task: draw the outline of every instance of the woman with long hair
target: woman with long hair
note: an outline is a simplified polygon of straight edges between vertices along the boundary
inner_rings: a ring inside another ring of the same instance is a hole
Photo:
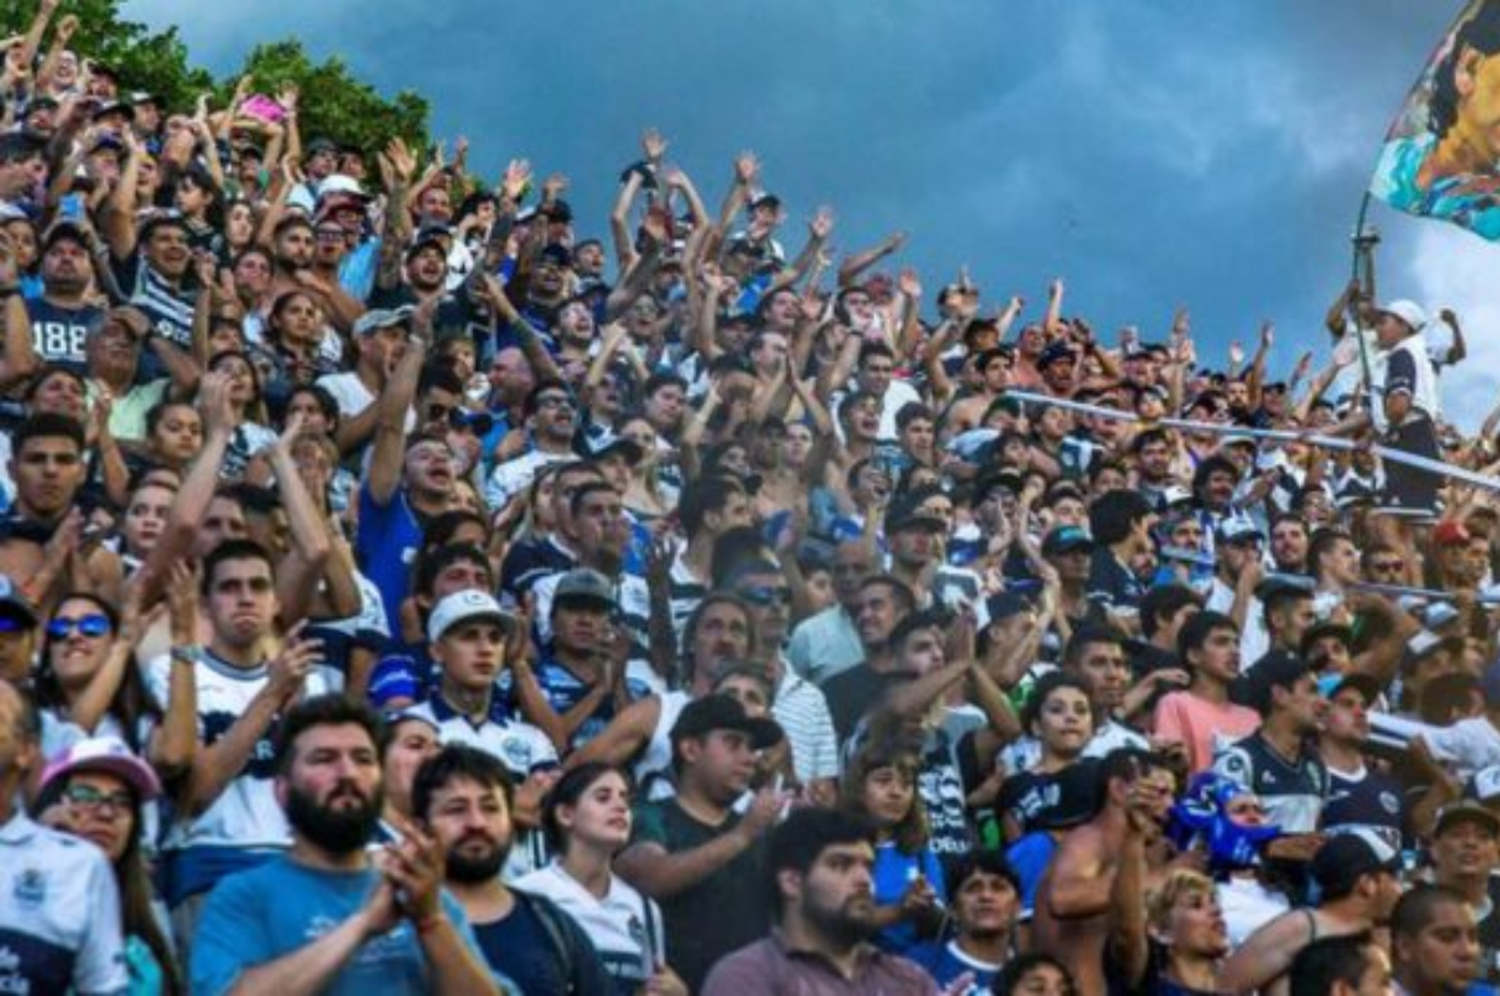
[[[187,990],[172,946],[165,908],[154,895],[141,847],[143,807],[161,794],[161,786],[153,770],[117,738],[105,737],[80,740],[45,769],[37,809],[43,821],[56,829],[86,839],[101,849],[109,860],[118,885],[130,996],[177,996]],[[94,910],[77,910],[79,917],[96,914]]]
[[[322,352],[325,329],[324,314],[313,297],[304,291],[293,289],[276,296],[268,315],[263,338],[276,369],[273,396],[286,396],[296,387],[311,385],[318,377],[337,373],[340,367]]]
[[[648,527],[672,511],[675,506],[674,496],[665,491],[657,474],[660,457],[657,431],[643,415],[628,416],[618,427],[615,434],[620,438],[634,443],[641,451],[641,458],[629,467],[629,480],[621,503],[639,521]]]
[[[613,857],[629,842],[632,824],[631,788],[624,774],[611,765],[593,761],[571,769],[553,786],[545,801],[544,826],[554,858],[551,864],[517,880],[516,887],[548,898],[574,918],[589,936],[618,996],[633,996],[647,986],[655,996],[686,996],[687,988],[665,963],[663,920],[658,906],[612,872]]]
[[[72,592],[61,596],[47,623],[33,683],[35,701],[43,717],[43,754],[53,757],[74,738],[111,736],[140,751],[141,747],[141,722],[151,716],[151,705],[132,655],[141,633],[136,609],[129,602],[129,591],[123,620],[110,603],[87,592]]]
[[[221,479],[236,480],[246,477],[252,461],[276,443],[277,435],[268,427],[269,419],[263,397],[260,373],[247,354],[232,349],[217,353],[209,359],[208,371],[226,376],[229,381],[229,398],[233,430],[220,472]],[[257,483],[269,480],[269,465],[262,459],[263,468],[252,475]]]

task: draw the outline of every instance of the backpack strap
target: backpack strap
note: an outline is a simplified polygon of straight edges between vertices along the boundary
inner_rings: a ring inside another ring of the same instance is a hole
[[[531,909],[540,921],[552,947],[559,957],[567,988],[564,995],[574,993],[577,989],[574,954],[566,924],[563,919],[566,915],[547,898],[520,890],[512,889],[514,895]]]

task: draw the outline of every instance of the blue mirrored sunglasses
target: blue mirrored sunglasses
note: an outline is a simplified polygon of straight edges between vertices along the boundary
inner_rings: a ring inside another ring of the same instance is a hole
[[[48,636],[54,639],[67,639],[75,630],[87,637],[99,637],[108,634],[112,628],[108,618],[101,614],[91,614],[76,619],[63,617],[55,618],[49,622],[47,629]]]

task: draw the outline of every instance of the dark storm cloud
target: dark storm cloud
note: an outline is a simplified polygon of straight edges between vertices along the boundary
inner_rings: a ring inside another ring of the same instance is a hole
[[[199,4],[145,0],[127,11],[153,24],[178,23],[196,56],[223,72],[254,42],[297,34],[319,55],[338,53],[382,89],[413,87],[433,99],[437,134],[470,136],[474,160],[490,177],[514,154],[573,177],[572,202],[600,233],[619,168],[634,157],[640,128],[656,125],[673,141],[671,152],[717,208],[735,151],[754,148],[792,213],[791,245],[815,206],[829,202],[839,213],[838,247],[858,249],[899,228],[913,233],[905,259],[920,268],[931,291],[966,262],[995,303],[1018,291],[1039,309],[1052,276],[1068,277],[1070,311],[1089,314],[1104,334],[1127,321],[1158,335],[1178,302],[1191,304],[1199,332],[1219,344],[1252,334],[1263,316],[1278,319],[1284,340],[1315,342],[1322,309],[1347,273],[1347,238],[1385,126],[1457,5],[1381,0],[1253,2],[991,0],[980,2],[537,3],[441,2]],[[1392,253],[1410,246],[1411,224],[1381,212]]]

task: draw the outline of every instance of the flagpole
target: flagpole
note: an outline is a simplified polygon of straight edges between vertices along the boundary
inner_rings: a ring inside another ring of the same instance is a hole
[[[1360,205],[1353,240],[1353,252],[1351,282],[1359,282],[1367,294],[1373,290],[1373,280],[1367,288],[1361,274],[1361,261],[1372,251],[1366,242],[1365,231],[1366,220],[1372,197],[1367,185]],[[1348,304],[1350,322],[1355,334],[1359,349],[1362,373],[1371,418],[1375,418],[1375,406],[1377,402],[1366,338],[1361,325],[1358,302],[1352,299]],[[1378,304],[1372,300],[1371,305]]]

